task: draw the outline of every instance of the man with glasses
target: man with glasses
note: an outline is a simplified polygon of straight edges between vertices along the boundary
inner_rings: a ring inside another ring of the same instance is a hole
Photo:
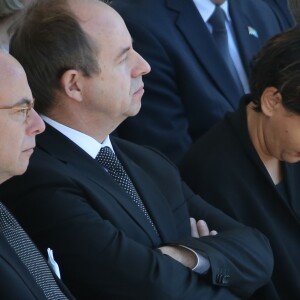
[[[23,69],[19,63],[11,56],[0,51],[0,163],[0,184],[15,175],[21,175],[26,171],[29,161],[35,147],[35,136],[44,131],[45,127],[44,123],[33,108],[33,98]],[[18,300],[23,299],[25,300],[68,299],[72,297],[56,276],[51,271],[43,257],[17,222],[2,203],[0,201],[0,299]]]
[[[0,110],[12,110],[16,113],[11,116],[16,120],[19,121],[19,122],[28,124],[31,108],[32,110],[34,106],[34,102],[33,100],[31,101],[28,99],[24,98],[19,101],[19,102],[12,106],[2,107],[0,107]]]

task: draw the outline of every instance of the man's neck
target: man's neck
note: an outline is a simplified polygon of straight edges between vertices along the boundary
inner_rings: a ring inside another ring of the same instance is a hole
[[[226,1],[224,0],[212,0],[210,1],[216,5],[220,6],[221,5]]]

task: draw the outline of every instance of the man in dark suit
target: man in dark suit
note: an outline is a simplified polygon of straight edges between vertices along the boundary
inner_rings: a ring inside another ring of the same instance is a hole
[[[28,165],[29,159],[35,147],[35,136],[43,131],[45,127],[44,123],[34,110],[32,96],[23,68],[14,58],[7,54],[0,52],[0,126],[0,184],[15,175],[19,175],[25,172]],[[53,274],[42,256],[24,231],[2,203],[0,203],[0,299],[19,300],[19,299],[26,300],[67,299],[72,297],[57,277]]]
[[[136,117],[127,119],[117,130],[118,136],[138,143],[155,147],[160,150],[177,164],[191,144],[229,111],[233,111],[238,107],[239,99],[248,89],[249,61],[268,38],[283,30],[274,13],[267,4],[262,1],[252,0],[239,0],[219,1],[225,20],[227,39],[231,59],[240,81],[242,88],[237,85],[224,59],[224,51],[219,51],[222,47],[216,44],[210,19],[216,7],[210,0],[113,0],[112,5],[123,17],[134,41],[134,45],[138,52],[149,62],[152,68],[151,74],[145,77],[145,94],[141,111]]]
[[[274,12],[278,20],[282,27],[287,29],[288,28],[293,27],[295,23],[294,21],[288,5],[288,0],[262,0],[264,1],[269,4],[269,5]]]
[[[33,156],[27,173],[1,186],[1,196],[18,217],[42,251],[49,247],[54,250],[63,278],[75,296],[81,299],[186,299],[229,299],[246,298],[268,281],[272,270],[272,255],[267,241],[260,233],[237,223],[206,203],[196,195],[182,182],[176,167],[156,151],[113,137],[108,136],[123,120],[139,112],[143,90],[142,76],[150,71],[149,65],[132,47],[132,40],[122,18],[109,6],[96,0],[39,1],[29,10],[17,29],[11,41],[11,53],[25,65],[36,102],[36,106],[46,122],[46,131],[37,141],[37,150]],[[7,199],[16,199],[13,203]]]

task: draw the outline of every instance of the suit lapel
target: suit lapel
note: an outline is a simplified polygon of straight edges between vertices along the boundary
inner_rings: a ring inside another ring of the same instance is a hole
[[[0,255],[7,263],[22,279],[24,283],[27,287],[37,299],[45,299],[44,292],[40,289],[27,269],[21,261],[14,251],[10,246],[1,232],[0,233],[0,240],[1,248]]]
[[[216,86],[234,109],[236,109],[236,99],[239,99],[239,95],[237,91],[234,83],[231,79],[231,75],[227,67],[215,45],[211,35],[207,29],[206,25],[194,4],[192,0],[166,0],[167,8],[176,12],[177,16],[175,24],[192,49],[195,55],[207,72],[207,75],[212,78]]]
[[[114,148],[117,154],[125,169],[132,181],[144,204],[148,211],[148,212],[157,228],[160,235],[163,241],[167,239],[170,240],[170,237],[175,239],[176,237],[173,230],[176,227],[167,201],[151,177],[144,172],[143,168],[131,159],[125,154],[119,150],[119,148],[114,145]],[[151,230],[150,231],[151,235],[153,235],[153,230],[151,226],[147,226],[147,231]]]
[[[152,241],[155,246],[159,243],[157,236],[150,224],[145,217],[145,216],[129,196],[97,162],[78,146],[66,137],[47,124],[45,133],[37,137],[37,141],[38,147],[49,153],[52,156],[66,164],[70,171],[80,178],[80,177],[84,177],[83,181],[87,179],[95,184],[103,191],[103,195],[106,195],[107,199],[116,201],[122,208],[122,210],[127,212],[130,217],[134,220]],[[126,170],[129,169],[131,174],[128,174],[132,179],[140,176],[135,168],[129,167],[128,164],[123,162],[128,159],[118,151],[118,156],[126,166],[124,166]],[[155,218],[154,222],[158,227],[158,229],[161,228],[160,223],[157,224]],[[143,190],[148,189],[147,185],[142,185]],[[150,209],[151,218],[153,209]],[[153,204],[149,204],[152,208]],[[135,186],[137,183],[133,182]]]
[[[106,194],[111,196],[119,205],[122,209],[122,210],[126,212],[145,233],[152,242],[153,245],[159,245],[160,241],[157,235],[151,225],[148,221],[145,216],[139,208],[133,201],[129,195],[125,192],[123,188],[119,186],[109,174],[99,166],[97,177],[93,176],[93,174],[86,175],[101,188]]]
[[[229,10],[232,21],[232,27],[234,31],[238,47],[239,52],[246,72],[248,76],[250,71],[249,64],[252,58],[253,54],[257,52],[261,45],[260,46],[259,32],[253,23],[249,18],[242,8],[237,6],[242,5],[237,1],[229,1]]]

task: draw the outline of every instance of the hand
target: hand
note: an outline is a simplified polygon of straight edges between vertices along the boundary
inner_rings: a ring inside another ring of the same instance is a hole
[[[192,269],[196,266],[197,262],[197,256],[190,250],[184,247],[177,245],[179,246],[162,246],[158,248],[162,253],[171,257],[181,263],[185,266]],[[190,218],[191,229],[191,233],[192,237],[200,238],[201,237],[211,235],[215,235],[218,233],[215,230],[209,231],[207,224],[204,220],[199,220],[197,223],[194,218]],[[198,268],[202,270],[198,273],[204,273],[209,269],[210,265],[208,259],[198,253],[198,257],[200,260]]]
[[[179,262],[199,274],[204,274],[208,271],[210,267],[210,263],[206,255],[202,254],[201,255],[198,251],[197,253],[193,250],[182,245],[177,245],[172,246],[162,246],[158,248],[162,253],[171,257]]]
[[[194,218],[190,218],[191,232],[191,236],[197,238],[210,235],[217,235],[217,231],[214,230],[210,231],[209,230],[209,229],[206,222],[203,220],[199,220],[197,223],[196,220]]]
[[[162,253],[171,257],[185,266],[192,269],[197,263],[197,258],[195,254],[191,251],[183,247],[179,246],[162,246],[158,248]]]

